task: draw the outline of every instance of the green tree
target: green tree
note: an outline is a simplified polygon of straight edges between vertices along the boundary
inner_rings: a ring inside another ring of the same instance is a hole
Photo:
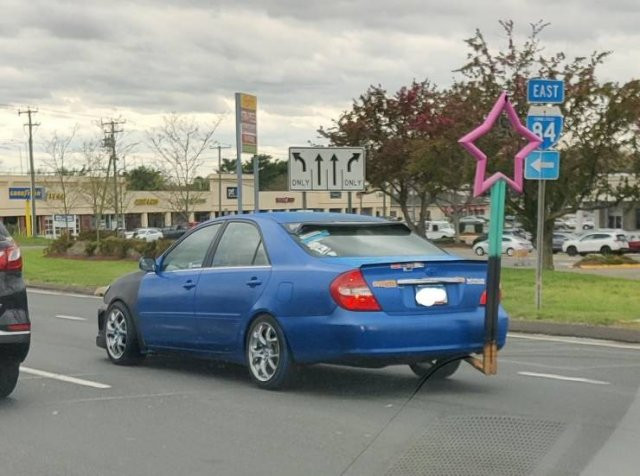
[[[166,180],[162,171],[154,168],[141,165],[126,172],[126,181],[128,190],[145,191],[154,191],[163,190],[166,186]]]
[[[193,190],[205,191],[209,191],[210,189],[210,180],[204,177],[198,176],[193,179],[192,186],[191,186]]]
[[[286,161],[274,160],[270,155],[262,154],[257,155],[258,160],[259,180],[259,186],[261,191],[279,190],[283,190],[287,189],[287,183],[288,165]],[[237,159],[223,159],[221,167],[222,173],[236,173],[236,169]],[[253,174],[253,161],[248,161],[242,163],[243,174]]]
[[[445,93],[439,92],[433,84],[426,80],[421,82],[414,81],[410,86],[402,88],[391,96],[380,86],[372,86],[352,104],[351,110],[345,112],[328,128],[319,128],[319,134],[337,146],[365,146],[367,151],[367,180],[372,191],[382,191],[398,203],[409,226],[424,237],[427,208],[441,188],[436,178],[443,163],[435,152],[443,143],[443,138],[450,123],[446,111]],[[420,211],[416,214],[411,212],[416,208]]]
[[[554,220],[566,214],[582,209],[593,209],[606,206],[629,197],[639,197],[640,150],[638,140],[640,121],[640,80],[631,80],[623,84],[598,80],[596,73],[610,52],[595,52],[588,56],[567,59],[564,53],[545,54],[540,43],[540,35],[548,25],[541,22],[531,25],[531,32],[521,46],[516,40],[513,21],[502,21],[501,25],[506,35],[506,47],[499,51],[493,51],[479,30],[466,42],[470,50],[467,63],[458,70],[465,78],[467,90],[477,99],[470,103],[486,112],[502,90],[508,91],[521,119],[527,114],[526,93],[526,80],[532,77],[559,78],[565,81],[565,102],[560,106],[564,119],[563,137],[557,147],[561,152],[561,170],[559,180],[548,182],[546,186],[545,237],[545,269],[553,268],[551,245]],[[514,155],[520,145],[508,128],[498,128],[481,140],[478,145],[488,155],[491,166],[501,170],[509,170]],[[523,196],[509,196],[508,207],[520,216],[526,229],[535,234],[537,215],[537,183],[526,180]],[[601,203],[600,197],[607,197],[606,203]]]

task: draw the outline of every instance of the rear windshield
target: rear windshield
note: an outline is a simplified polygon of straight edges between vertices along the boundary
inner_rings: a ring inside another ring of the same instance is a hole
[[[446,253],[418,235],[412,232],[403,224],[372,223],[360,224],[306,224],[300,225],[290,224],[288,227],[294,238],[304,249],[315,256],[347,257],[411,256],[420,255],[442,255]]]

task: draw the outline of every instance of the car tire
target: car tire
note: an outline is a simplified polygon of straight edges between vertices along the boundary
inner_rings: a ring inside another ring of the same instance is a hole
[[[569,256],[576,256],[577,254],[577,248],[574,246],[569,246],[566,251]]]
[[[602,246],[600,250],[600,253],[604,255],[610,255],[612,252],[611,248],[608,246]]]
[[[513,248],[509,248],[506,250],[506,254],[509,256],[513,256],[514,252],[514,249]]]
[[[479,256],[483,256],[485,253],[483,248],[479,246],[475,250],[475,254]]]
[[[295,366],[284,333],[275,318],[267,314],[257,317],[251,324],[247,332],[245,343],[245,357],[251,379],[258,387],[269,390],[277,390],[285,387],[292,383],[295,371]]]
[[[11,394],[15,388],[18,380],[19,374],[19,363],[15,362],[8,362],[0,364],[0,399],[4,398]]]
[[[423,378],[432,371],[433,367],[449,359],[435,359],[430,361],[408,364],[411,369],[418,377]],[[457,371],[460,366],[462,359],[458,359],[447,364],[435,371],[430,378],[441,380],[450,377]]]
[[[104,327],[106,347],[108,357],[114,364],[121,365],[133,365],[139,363],[144,357],[140,350],[137,335],[137,331],[133,320],[129,311],[125,305],[119,302],[115,302],[110,305],[107,310],[105,316]]]

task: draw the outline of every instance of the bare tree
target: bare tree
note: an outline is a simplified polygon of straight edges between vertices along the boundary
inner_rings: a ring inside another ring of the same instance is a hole
[[[110,173],[109,160],[108,156],[101,147],[100,141],[89,141],[83,143],[81,151],[81,168],[80,173],[84,178],[80,184],[78,192],[86,202],[90,204],[95,219],[96,235],[97,241],[100,242],[100,233],[104,211],[108,201],[110,186],[109,177]]]
[[[47,173],[52,175],[44,181],[47,183],[53,184],[59,192],[56,197],[56,200],[62,202],[58,208],[65,216],[65,230],[67,233],[69,228],[68,217],[71,210],[76,204],[79,198],[78,190],[71,182],[76,181],[73,159],[73,152],[69,149],[77,130],[77,126],[75,126],[68,135],[61,135],[55,130],[53,134],[45,143],[45,151],[48,156],[43,162]]]
[[[187,221],[193,205],[202,198],[204,192],[198,190],[193,184],[194,180],[198,175],[198,171],[203,164],[203,152],[207,150],[212,141],[214,133],[220,122],[220,118],[211,126],[200,125],[193,117],[187,117],[176,114],[171,114],[163,117],[163,125],[148,133],[148,140],[151,147],[161,160],[169,183],[167,194],[170,207]]]

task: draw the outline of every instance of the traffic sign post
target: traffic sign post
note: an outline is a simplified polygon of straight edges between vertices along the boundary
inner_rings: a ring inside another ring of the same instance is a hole
[[[559,179],[560,163],[560,153],[555,150],[551,150],[558,142],[562,133],[564,119],[558,106],[531,106],[527,118],[527,128],[539,137],[542,141],[537,150],[526,156],[524,174],[526,179],[538,181],[537,227],[536,240],[537,257],[536,270],[536,292],[535,301],[537,310],[541,309],[542,295],[542,269],[544,253],[545,189],[546,180],[555,180]],[[543,79],[537,78],[528,80],[527,87],[527,101],[532,104],[559,104],[564,102],[564,82],[560,80]]]

